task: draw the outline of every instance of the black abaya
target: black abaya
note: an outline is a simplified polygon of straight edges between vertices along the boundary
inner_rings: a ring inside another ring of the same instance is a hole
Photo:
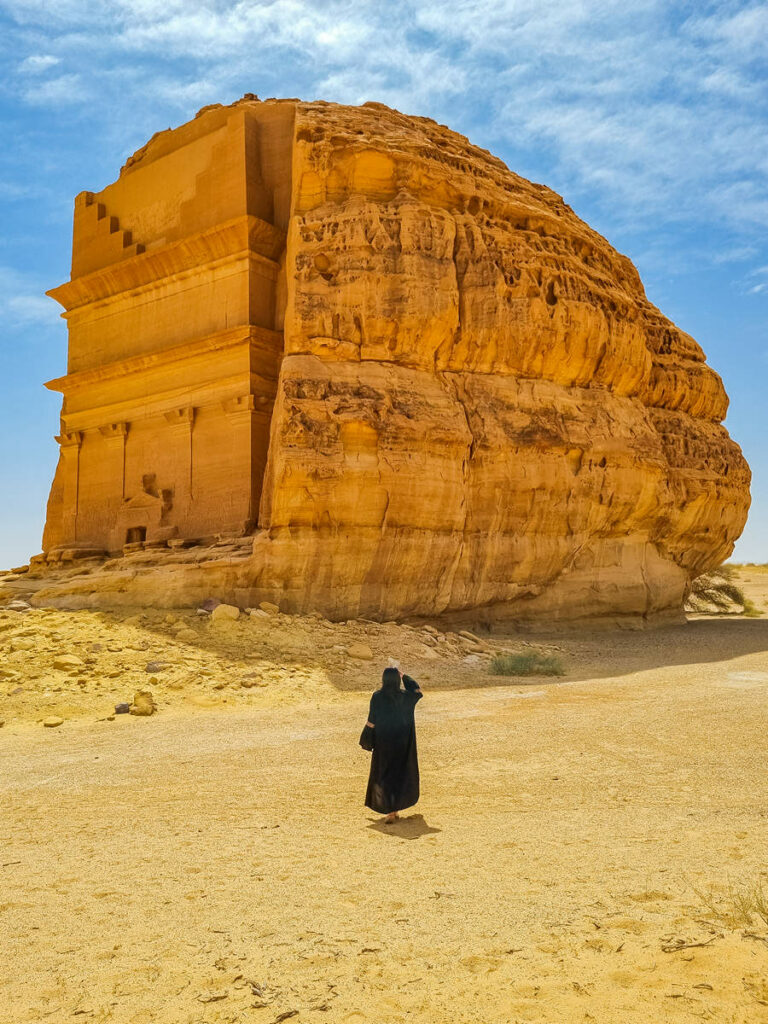
[[[388,814],[415,805],[419,798],[419,774],[414,715],[415,705],[422,696],[417,683],[411,677],[403,675],[404,690],[390,693],[382,689],[372,695],[368,719],[373,725],[374,745],[365,805],[377,813]]]

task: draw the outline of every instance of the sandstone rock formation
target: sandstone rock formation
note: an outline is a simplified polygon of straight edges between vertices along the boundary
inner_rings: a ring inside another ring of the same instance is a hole
[[[51,583],[36,600],[70,604],[131,603],[188,604],[210,595],[242,606],[273,599],[286,611],[318,610],[333,618],[463,615],[474,620],[635,616],[643,620],[680,609],[691,578],[726,559],[746,520],[749,467],[722,425],[728,398],[696,342],[649,304],[635,268],[548,189],[512,174],[502,162],[441,125],[370,103],[360,107],[247,98],[231,106],[207,108],[185,126],[158,135],[128,161],[114,185],[76,198],[72,280],[51,292],[65,307],[70,329],[69,373],[48,385],[63,392],[61,457],[51,494],[41,565],[111,554],[111,562]]]

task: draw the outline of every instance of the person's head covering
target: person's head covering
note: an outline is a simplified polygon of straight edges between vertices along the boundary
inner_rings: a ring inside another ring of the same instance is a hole
[[[389,695],[394,695],[400,691],[400,672],[395,668],[389,667],[384,669],[382,676],[382,690]]]

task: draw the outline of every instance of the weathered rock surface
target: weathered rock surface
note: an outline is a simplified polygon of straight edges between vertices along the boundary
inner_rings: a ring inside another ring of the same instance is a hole
[[[442,126],[373,104],[355,108],[319,103],[245,101],[207,111],[185,126],[152,139],[103,193],[77,198],[72,281],[53,292],[71,312],[69,376],[51,384],[63,391],[62,458],[51,495],[43,565],[71,566],[106,551],[123,557],[62,570],[34,600],[62,605],[192,604],[212,595],[241,608],[275,600],[287,612],[316,610],[331,618],[453,615],[474,620],[635,616],[644,622],[680,610],[691,578],[725,560],[744,524],[749,503],[749,468],[722,425],[728,397],[697,343],[649,304],[634,266],[578,218],[559,196],[510,172],[502,162]],[[102,232],[103,216],[119,222],[120,231]]]
[[[231,622],[237,620],[240,614],[240,609],[236,606],[223,603],[218,605],[213,610],[211,614],[211,621],[215,623],[222,623]]]
[[[136,691],[130,710],[130,714],[134,716],[152,716],[157,710],[157,708],[152,691],[147,689]]]

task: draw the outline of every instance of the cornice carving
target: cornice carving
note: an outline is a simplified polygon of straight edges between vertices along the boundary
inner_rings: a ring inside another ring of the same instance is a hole
[[[197,340],[157,351],[131,357],[54,379],[44,384],[49,390],[67,393],[80,388],[88,387],[95,383],[136,373],[155,367],[189,359],[199,355],[241,344],[257,342],[269,349],[282,346],[282,333],[251,325],[220,331]]]
[[[73,431],[71,432],[63,432],[59,435],[55,435],[55,439],[62,449],[71,448],[78,448],[82,445],[83,435],[83,431]]]
[[[58,286],[46,293],[60,303],[69,313],[96,302],[115,298],[128,291],[134,292],[153,287],[174,277],[198,270],[211,264],[245,257],[262,262],[277,272],[278,258],[285,244],[285,233],[273,225],[249,215],[233,219],[215,227],[184,239],[122,260]]]
[[[167,422],[171,425],[185,425],[191,427],[195,418],[196,409],[192,406],[186,406],[166,411],[163,415]]]
[[[104,425],[98,428],[102,436],[106,439],[124,439],[128,432],[129,426],[127,422],[117,422]]]

